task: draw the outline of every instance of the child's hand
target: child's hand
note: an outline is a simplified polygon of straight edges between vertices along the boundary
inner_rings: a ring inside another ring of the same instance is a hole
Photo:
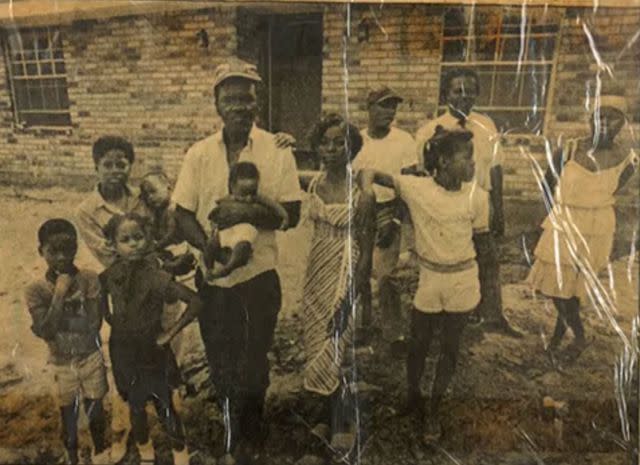
[[[157,337],[156,341],[157,345],[162,346],[163,346],[169,343],[175,335],[172,331],[164,331]]]
[[[68,274],[61,274],[57,277],[55,286],[54,293],[60,296],[66,295],[73,283],[73,277]]]

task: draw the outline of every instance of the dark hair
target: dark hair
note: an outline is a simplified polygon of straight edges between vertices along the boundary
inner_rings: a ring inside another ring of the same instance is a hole
[[[71,222],[65,219],[56,218],[54,219],[50,219],[44,222],[40,227],[37,233],[39,244],[41,246],[45,245],[52,236],[60,234],[68,235],[74,242],[77,241],[77,233],[75,228]]]
[[[139,224],[147,236],[149,235],[148,227],[149,229],[148,219],[136,213],[131,212],[124,214],[119,214],[112,216],[103,230],[106,239],[111,242],[115,242],[117,232],[120,226],[126,221],[133,221]]]
[[[475,82],[476,86],[476,93],[480,93],[480,84],[478,75],[474,69],[468,68],[453,68],[447,72],[443,78],[440,91],[441,95],[441,102],[446,104],[446,99],[449,88],[453,79],[461,77],[466,77],[473,78]]]
[[[131,165],[135,159],[135,155],[133,146],[127,139],[117,136],[107,135],[99,138],[93,143],[92,154],[94,162],[97,165],[107,152],[111,150],[119,150],[123,151],[127,160],[128,160]]]
[[[433,175],[438,167],[442,159],[448,158],[452,158],[461,144],[471,141],[473,135],[470,131],[464,130],[450,130],[444,129],[442,125],[438,125],[433,136],[425,144],[423,150],[424,164],[426,171]]]
[[[335,113],[331,113],[324,116],[316,123],[311,132],[310,137],[310,144],[313,151],[316,152],[326,131],[330,128],[335,127],[346,128],[348,157],[351,162],[362,148],[363,142],[361,134],[357,127],[347,122],[339,115]]]
[[[160,170],[156,170],[147,173],[142,177],[139,188],[140,188],[140,199],[146,204],[148,200],[148,180],[155,177],[161,179],[170,184],[169,178],[164,171]]]
[[[259,180],[260,176],[259,172],[255,164],[250,162],[237,162],[232,165],[230,169],[228,182],[230,190],[233,184],[239,179],[252,179]]]

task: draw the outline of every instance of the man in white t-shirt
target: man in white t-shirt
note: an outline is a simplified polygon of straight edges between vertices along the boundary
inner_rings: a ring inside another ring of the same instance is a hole
[[[361,131],[363,138],[363,146],[352,164],[354,170],[370,169],[394,176],[400,175],[402,169],[414,163],[415,141],[409,133],[392,126],[398,106],[404,99],[386,85],[371,89],[367,97],[368,117],[368,127]],[[393,189],[375,185],[374,189],[377,205],[377,238],[373,258],[373,276],[377,279],[380,305],[383,315],[398,315],[400,307],[399,295],[390,278],[399,258],[401,243],[402,206]],[[363,324],[370,324],[371,315],[363,314]],[[369,310],[363,308],[363,313]]]
[[[523,335],[511,326],[503,314],[499,267],[495,237],[501,237],[504,233],[504,223],[502,189],[503,182],[502,167],[502,154],[500,146],[500,134],[492,120],[487,116],[472,110],[479,93],[479,82],[477,74],[469,68],[457,68],[452,70],[445,76],[442,86],[443,95],[448,107],[448,111],[425,124],[416,134],[418,165],[422,165],[424,144],[433,136],[438,125],[446,129],[463,128],[473,133],[474,158],[476,168],[475,183],[481,188],[488,192],[491,231],[486,234],[486,240],[476,241],[478,265],[479,263],[482,299],[473,317],[476,322],[481,323],[486,330],[498,331],[513,337],[519,337]]]
[[[223,199],[229,195],[228,179],[231,166],[239,161],[252,162],[260,174],[258,194],[280,203],[287,212],[290,227],[294,227],[299,219],[302,194],[299,184],[295,161],[291,150],[279,148],[273,135],[256,127],[256,84],[261,80],[254,66],[234,58],[215,69],[213,88],[216,108],[223,122],[223,129],[195,144],[187,151],[173,194],[178,225],[186,240],[200,251],[204,250],[211,227],[208,218],[213,208],[219,206],[215,221],[221,229],[244,223],[252,224],[258,231],[252,243],[252,253],[250,261],[222,278],[206,279],[201,271],[196,275],[196,282],[204,307],[199,317],[200,329],[217,398],[228,420],[226,451],[240,460],[259,452],[264,434],[262,423],[265,395],[269,382],[269,363],[267,354],[271,346],[281,302],[280,280],[276,271],[277,249],[275,233],[282,225],[282,219],[276,212],[261,204]]]

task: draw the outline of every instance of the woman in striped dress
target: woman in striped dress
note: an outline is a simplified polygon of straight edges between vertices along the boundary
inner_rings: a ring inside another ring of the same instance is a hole
[[[308,390],[321,395],[330,403],[333,442],[354,442],[349,420],[354,410],[348,390],[350,371],[347,361],[353,338],[355,306],[361,297],[360,286],[369,282],[371,266],[371,258],[374,241],[375,198],[363,194],[358,190],[352,177],[350,163],[361,147],[362,139],[357,129],[347,123],[338,115],[328,115],[317,124],[312,134],[312,146],[321,158],[323,169],[309,184],[310,200],[309,217],[314,227],[311,249],[307,267],[303,301],[305,327],[304,338],[307,360],[304,372],[304,386]],[[371,298],[365,294],[362,298]]]

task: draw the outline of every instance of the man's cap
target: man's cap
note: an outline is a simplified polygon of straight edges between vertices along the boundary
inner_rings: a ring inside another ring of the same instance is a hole
[[[367,100],[368,105],[371,105],[392,99],[401,102],[404,100],[401,96],[388,86],[384,85],[382,86],[376,87],[370,90]]]
[[[215,88],[225,80],[233,77],[242,78],[255,82],[263,82],[259,75],[256,66],[236,58],[233,58],[217,66],[214,72],[214,82],[213,87]]]

